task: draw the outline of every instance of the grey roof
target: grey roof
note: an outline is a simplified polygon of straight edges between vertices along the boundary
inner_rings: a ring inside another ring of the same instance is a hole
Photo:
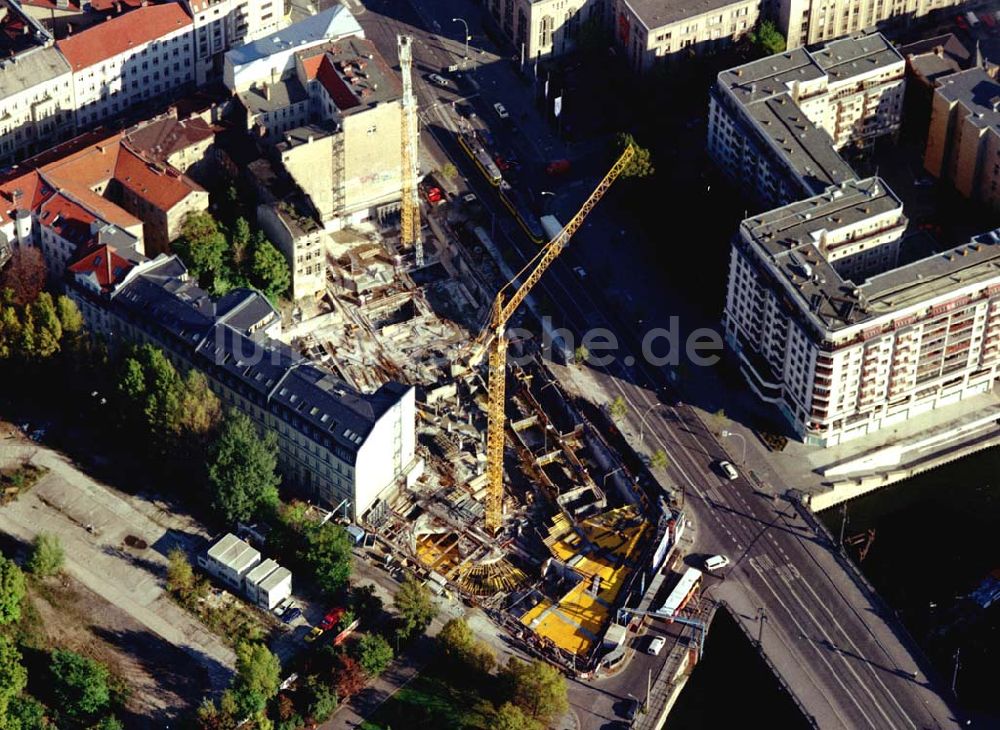
[[[967,63],[971,57],[971,53],[953,33],[949,33],[916,41],[899,47],[899,51],[902,56],[931,54],[938,48],[942,49],[943,54],[952,58],[961,64]]]
[[[825,73],[804,48],[800,47],[790,51],[774,55],[723,71],[718,76],[718,84],[728,89],[744,105],[778,95],[787,94],[792,84],[799,82],[813,81],[824,77]]]
[[[390,382],[371,395],[361,393],[284,345],[263,335],[260,329],[278,315],[261,293],[239,288],[216,301],[185,277],[186,271],[177,256],[161,257],[135,272],[116,290],[113,301],[126,310],[131,321],[152,327],[188,352],[193,363],[260,406],[270,405],[284,420],[316,442],[336,451],[343,460],[351,462],[377,420],[408,392],[409,386]]]
[[[298,55],[302,60],[324,53],[328,64],[322,64],[318,70],[316,80],[325,87],[342,114],[355,113],[402,97],[402,82],[372,41],[357,37],[347,37],[334,42],[321,45],[302,51]]]
[[[307,124],[302,126],[291,129],[285,132],[283,136],[284,141],[277,144],[276,146],[279,152],[299,146],[303,144],[307,144],[313,141],[334,133],[338,130],[338,125],[332,121],[326,120],[320,122]]]
[[[828,42],[821,48],[809,53],[816,62],[829,76],[831,83],[841,82],[854,76],[902,63],[904,59],[891,43],[880,32],[861,36],[844,38]]]
[[[989,76],[984,69],[977,67],[946,77],[940,81],[936,92],[949,101],[961,103],[970,110],[971,114],[966,117],[966,121],[982,129],[991,127],[1000,132],[1000,84]]]
[[[70,65],[54,45],[43,47],[35,47],[21,53],[12,58],[0,60],[0,99],[4,99],[30,88],[41,84],[66,73],[69,82]]]
[[[292,575],[288,569],[280,565],[272,559],[267,559],[252,570],[246,576],[246,580],[248,584],[256,585],[258,589],[265,592],[269,592],[278,586],[283,582],[291,579]]]
[[[666,26],[735,4],[744,4],[746,0],[623,0],[624,4],[629,7],[650,33],[658,28]]]
[[[844,279],[828,261],[822,232],[847,227],[894,210],[902,211],[901,200],[878,178],[850,182],[826,193],[751,217],[741,223],[741,240],[780,277],[779,282],[791,297],[798,300],[800,310],[816,317],[829,331],[857,325],[979,281],[1000,276],[1000,229],[977,236],[967,243],[945,252],[933,255],[873,276],[862,282]],[[906,220],[902,217],[896,225],[902,233]]]
[[[232,533],[226,533],[215,545],[211,546],[207,552],[209,557],[233,571],[240,576],[260,561],[261,553]]]
[[[327,9],[269,35],[228,51],[226,55],[236,67],[306,44],[320,42],[326,39],[358,34],[363,35],[363,30],[349,10],[342,5],[336,4]]]
[[[940,56],[932,52],[911,56],[909,62],[912,69],[920,76],[932,83],[942,77],[961,71],[961,67],[958,61],[949,55]]]
[[[266,82],[260,85],[256,85],[247,90],[238,93],[239,99],[248,110],[253,113],[269,112],[309,101],[309,96],[302,84],[294,74],[286,74],[282,79],[274,83]]]

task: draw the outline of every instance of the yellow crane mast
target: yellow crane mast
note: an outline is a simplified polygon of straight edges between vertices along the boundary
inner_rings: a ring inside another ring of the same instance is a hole
[[[477,359],[481,357],[484,349],[488,349],[487,466],[487,489],[485,511],[485,529],[493,535],[501,528],[503,488],[503,462],[505,435],[505,371],[508,342],[505,335],[506,324],[519,306],[547,269],[563,250],[588,215],[624,170],[634,155],[634,148],[629,144],[577,213],[553,239],[543,246],[536,256],[523,267],[516,277],[505,285],[498,293],[493,304],[489,322],[475,341]],[[517,278],[530,270],[526,278],[506,300],[506,292],[517,285]]]
[[[419,203],[417,187],[418,167],[418,134],[416,104],[412,83],[412,37],[403,35],[397,35],[403,91],[402,97],[401,142],[401,225],[400,242],[404,251],[412,247],[415,253],[415,262],[418,267],[424,264],[422,247]]]

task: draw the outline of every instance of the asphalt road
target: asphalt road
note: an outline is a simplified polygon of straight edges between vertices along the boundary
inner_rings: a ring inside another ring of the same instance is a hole
[[[794,695],[823,728],[938,728],[958,726],[953,714],[897,634],[897,622],[881,615],[837,562],[821,536],[800,520],[789,503],[771,498],[773,493],[784,494],[790,485],[771,484],[763,495],[743,478],[731,483],[717,475],[713,464],[727,453],[689,407],[658,406],[658,393],[668,384],[668,371],[644,364],[624,347],[613,364],[600,369],[608,400],[621,395],[633,415],[642,413],[648,441],[668,453],[670,478],[687,494],[687,510],[696,527],[696,554],[727,554],[734,560],[723,580],[710,576],[706,580],[707,594],[727,602],[737,619],[760,630],[764,650]],[[367,34],[389,59],[395,59],[396,34],[405,33],[415,36],[416,86],[425,124],[421,139],[426,151],[439,161],[449,156],[496,220],[495,239],[528,258],[538,249],[520,234],[485,182],[453,142],[442,108],[456,100],[470,105],[496,130],[500,145],[514,149],[525,163],[524,179],[537,187],[542,181],[539,171],[546,160],[565,151],[532,109],[530,88],[514,72],[513,65],[490,54],[478,55],[482,36],[477,25],[479,6],[459,0],[413,0],[409,3],[369,0],[359,18]],[[539,287],[558,310],[558,323],[579,333],[600,325],[637,337],[636,324],[607,314],[617,309],[581,281],[571,268],[585,261],[572,247],[546,274]],[[620,676],[590,685],[571,682],[570,699],[582,727],[611,727],[629,695],[644,693],[647,673],[664,660],[639,653]],[[461,25],[450,22],[457,15],[470,20],[477,86],[442,90],[429,83],[425,76],[460,60],[464,52]],[[620,224],[599,209],[591,215],[590,237],[615,235]],[[504,102],[515,125],[501,125],[491,109],[494,101]]]

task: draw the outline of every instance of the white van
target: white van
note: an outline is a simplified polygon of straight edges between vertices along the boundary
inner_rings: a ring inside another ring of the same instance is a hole
[[[729,565],[730,561],[728,557],[724,555],[715,555],[705,559],[704,566],[705,570],[710,572],[721,569]]]
[[[651,640],[647,648],[647,653],[654,656],[658,656],[665,645],[666,641],[664,637],[660,636],[654,636]]]

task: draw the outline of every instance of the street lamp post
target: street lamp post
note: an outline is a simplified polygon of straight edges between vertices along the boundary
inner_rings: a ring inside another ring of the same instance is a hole
[[[657,402],[648,407],[640,417],[640,443],[644,443],[644,430],[646,423],[646,419],[650,412],[654,410],[654,409],[664,404]]]
[[[543,198],[546,196],[550,196],[553,198],[557,197],[555,193],[551,191],[544,190],[539,192],[539,197]],[[542,207],[545,211],[546,207],[543,202]]]
[[[746,461],[746,454],[747,446],[745,437],[742,434],[726,430],[722,430],[720,434],[723,437],[738,437],[742,443],[742,454],[741,465],[745,465]]]
[[[465,31],[465,48],[464,59],[468,61],[469,55],[469,48],[470,34],[469,27],[467,21],[462,18],[456,18],[458,17],[452,19],[452,22],[460,22],[463,24]]]

